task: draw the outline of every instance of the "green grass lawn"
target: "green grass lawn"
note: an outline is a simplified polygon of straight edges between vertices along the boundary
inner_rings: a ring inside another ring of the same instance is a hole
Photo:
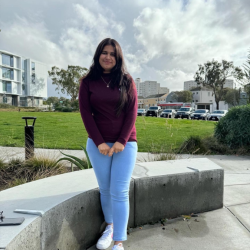
[[[80,113],[42,112],[0,112],[0,146],[13,146],[24,147],[24,131],[25,121],[21,118],[24,116],[33,116],[37,117],[35,125],[35,147],[43,148],[80,149],[79,145],[86,146],[87,134],[81,118]],[[198,135],[204,137],[212,135],[214,130],[214,122],[204,121],[172,119],[149,117],[142,117],[138,117],[136,122],[137,136],[139,152],[157,151],[161,150],[165,152],[178,148],[182,143],[186,139],[191,135]]]

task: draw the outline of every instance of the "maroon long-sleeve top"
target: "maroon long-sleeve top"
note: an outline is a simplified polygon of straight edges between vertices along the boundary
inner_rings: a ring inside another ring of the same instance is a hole
[[[132,79],[133,89],[132,96],[129,96],[129,101],[127,107],[123,109],[119,117],[117,117],[115,109],[120,97],[120,89],[116,86],[113,90],[111,87],[107,87],[107,83],[111,80],[111,73],[105,74],[103,73],[101,78],[95,81],[84,78],[81,83],[79,93],[79,106],[82,119],[89,137],[92,139],[97,147],[102,143],[111,142],[119,142],[125,146],[128,141],[137,141],[135,123],[137,115],[138,102],[137,97],[137,93],[134,81]]]

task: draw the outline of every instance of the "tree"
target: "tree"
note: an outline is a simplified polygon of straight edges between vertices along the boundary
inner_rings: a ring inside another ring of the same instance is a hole
[[[77,100],[80,85],[79,80],[82,76],[86,74],[87,69],[79,66],[72,66],[68,65],[68,69],[67,70],[61,69],[55,66],[52,67],[51,71],[47,71],[52,80],[52,84],[58,85],[57,86],[56,90],[60,90],[63,94],[67,93],[71,98],[72,102],[73,101]]]
[[[54,104],[58,102],[60,100],[58,99],[60,98],[56,97],[50,96],[52,97],[48,97],[46,101],[46,102],[49,106],[51,103]]]
[[[241,89],[227,89],[225,95],[224,94],[224,99],[225,103],[233,106],[238,106],[240,102],[240,97]]]
[[[175,91],[173,96],[173,100],[174,99],[178,102],[189,103],[187,102],[192,102],[192,96],[193,96],[191,91]]]
[[[245,64],[243,64],[244,74],[242,79],[240,79],[240,82],[243,87],[244,91],[247,93],[248,97],[248,103],[250,103],[250,49],[249,51],[248,58]]]
[[[211,89],[212,89],[213,93],[215,97],[216,107],[217,111],[219,108],[219,102],[224,99],[223,98],[225,94],[224,88],[225,80],[230,77],[233,77],[238,80],[238,79],[242,79],[243,75],[243,71],[238,67],[234,67],[233,62],[229,62],[225,60],[222,60],[222,64],[217,61],[213,60],[211,62],[209,61],[203,65],[198,65],[199,67],[198,71],[195,74],[194,78],[198,85],[202,85]]]

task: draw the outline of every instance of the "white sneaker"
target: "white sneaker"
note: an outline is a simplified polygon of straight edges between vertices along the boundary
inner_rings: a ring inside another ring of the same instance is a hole
[[[122,243],[117,244],[119,245],[114,245],[112,249],[113,250],[124,250]]]
[[[104,232],[103,232],[101,237],[99,239],[96,245],[96,248],[101,250],[106,249],[110,246],[113,238],[113,229],[112,225],[107,225]]]

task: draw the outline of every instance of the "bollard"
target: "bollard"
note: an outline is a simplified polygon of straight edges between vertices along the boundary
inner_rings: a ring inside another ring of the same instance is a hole
[[[34,128],[36,117],[22,117],[23,120],[24,118],[26,122],[25,131],[25,158],[26,160],[34,156]],[[33,119],[33,125],[28,125],[27,119],[28,121],[29,119]]]

